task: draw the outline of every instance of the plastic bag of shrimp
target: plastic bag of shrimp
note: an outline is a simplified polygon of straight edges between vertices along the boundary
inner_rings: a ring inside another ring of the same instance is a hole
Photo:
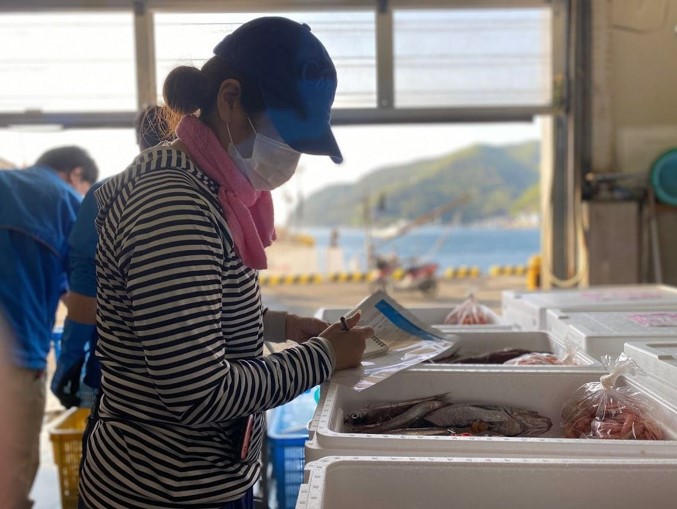
[[[608,372],[600,377],[600,382],[590,382],[583,385],[566,401],[561,414],[561,422],[564,438],[659,440],[664,439],[664,432],[652,416],[653,411],[649,400],[642,392],[634,387],[617,383],[619,377],[630,375],[644,375],[640,367],[630,358],[625,353],[615,358],[608,355],[603,356],[601,360]]]
[[[443,323],[447,325],[481,325],[498,323],[499,321],[497,316],[492,310],[478,302],[475,296],[471,293],[466,300],[454,308],[445,318]]]

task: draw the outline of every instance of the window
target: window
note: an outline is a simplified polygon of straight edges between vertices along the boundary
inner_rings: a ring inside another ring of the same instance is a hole
[[[414,107],[528,106],[547,105],[551,97],[551,12],[549,8],[542,9],[398,10],[394,11],[394,54],[395,104],[397,108]]]
[[[2,14],[0,21],[0,112],[23,112],[27,110],[84,112],[89,111],[127,111],[136,109],[136,85],[133,22],[132,13],[100,13],[32,14]]]
[[[325,46],[336,66],[339,79],[334,108],[376,107],[376,95],[375,23],[373,12],[343,12],[309,12],[277,13],[273,14],[286,17],[308,24]],[[158,84],[158,97],[162,98],[162,86],[168,73],[177,65],[193,65],[199,68],[213,55],[212,50],[221,39],[247,21],[267,14],[256,13],[207,14],[155,13],[155,34],[156,72]]]
[[[56,147],[68,145],[76,145],[86,149],[99,167],[100,178],[110,177],[124,170],[132,161],[139,151],[134,130],[131,126],[126,129],[77,129],[57,130],[33,126],[21,128],[0,129],[0,145],[3,149],[0,153],[0,158],[6,160],[8,167],[30,167],[43,152]]]

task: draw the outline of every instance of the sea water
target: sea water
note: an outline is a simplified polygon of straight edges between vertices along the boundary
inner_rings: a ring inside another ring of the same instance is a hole
[[[540,252],[540,230],[536,228],[508,228],[486,227],[444,226],[428,226],[419,228],[391,240],[377,237],[373,237],[374,252],[379,255],[396,255],[405,266],[412,263],[433,262],[439,264],[439,271],[462,266],[477,267],[486,274],[492,265],[526,265],[530,257]],[[337,232],[336,245],[342,249],[346,270],[367,271],[366,245],[365,241],[366,233],[364,229],[338,227]],[[327,250],[332,236],[332,228],[306,228],[301,231],[315,238],[319,260],[318,265],[324,268]]]

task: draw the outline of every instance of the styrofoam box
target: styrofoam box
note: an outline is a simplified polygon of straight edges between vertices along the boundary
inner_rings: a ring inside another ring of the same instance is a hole
[[[516,328],[505,322],[502,317],[492,311],[490,315],[495,323],[472,325],[449,325],[443,324],[445,318],[458,304],[450,304],[445,306],[423,307],[407,307],[406,310],[413,314],[417,318],[427,325],[433,326],[439,330],[446,333],[453,333],[460,330],[484,331],[489,330],[513,330]],[[330,322],[335,322],[351,310],[347,308],[333,307],[326,307],[318,309],[315,313],[314,317]]]
[[[482,354],[507,348],[519,348],[536,352],[548,352],[563,356],[566,348],[563,342],[544,331],[479,331],[477,332],[455,332],[454,334],[458,339],[457,344],[459,349],[455,352],[461,356]],[[499,364],[471,364],[427,363],[417,365],[417,368],[432,369],[439,367],[458,369],[466,369],[470,366],[501,370],[506,369],[532,369],[559,370],[563,371],[587,369],[599,374],[605,370],[599,361],[583,351],[577,351],[575,357],[577,365],[518,366]]]
[[[600,380],[600,374],[589,371],[554,371],[522,369],[487,370],[483,369],[449,370],[413,369],[400,372],[362,392],[356,392],[347,387],[330,381],[323,386],[320,400],[309,426],[309,438],[305,447],[306,462],[332,455],[356,455],[494,457],[574,456],[581,457],[669,457],[677,459],[677,390],[652,385],[645,379],[643,384],[631,377],[620,377],[617,384],[633,386],[654,403],[655,411],[652,416],[664,430],[668,439],[659,441],[603,440],[562,438],[560,415],[565,402],[582,384]],[[405,436],[392,434],[361,434],[344,432],[343,416],[374,402],[401,401],[451,392],[453,402],[521,407],[539,412],[552,420],[552,429],[538,437]]]
[[[546,314],[548,309],[559,309],[563,311],[647,311],[667,309],[677,309],[677,288],[665,285],[605,285],[573,290],[558,289],[549,291],[518,291],[506,290],[502,292],[502,314],[504,322],[513,324],[524,330],[544,330],[546,326]]]
[[[562,509],[580,508],[609,509],[663,508],[674,507],[677,494],[677,461],[662,459],[579,459],[451,458],[429,457],[408,458],[402,457],[341,457],[331,456],[306,465],[307,481],[302,486],[296,509],[373,509],[462,508],[501,509],[509,508]]]
[[[677,387],[677,341],[656,342],[652,341],[644,341],[642,342],[630,342],[625,344],[624,350],[626,354],[634,360],[639,367],[657,379],[673,387]]]
[[[605,354],[617,355],[624,351],[625,342],[648,340],[657,341],[677,341],[677,325],[671,326],[649,326],[641,324],[642,320],[650,320],[655,316],[662,316],[664,312],[626,311],[602,312],[571,312],[555,309],[547,311],[547,331],[560,340],[571,341],[593,357],[598,358]]]

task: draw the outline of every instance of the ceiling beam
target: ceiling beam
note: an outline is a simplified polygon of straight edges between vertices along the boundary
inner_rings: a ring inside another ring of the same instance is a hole
[[[479,123],[502,122],[531,122],[534,116],[551,113],[551,108],[547,106],[534,107],[530,106],[507,107],[429,108],[405,108],[401,109],[361,108],[354,109],[340,108],[332,110],[332,124],[337,126],[346,125],[407,124],[428,123]],[[25,129],[29,127],[61,129],[110,128],[132,128],[136,111],[106,112],[50,112],[28,111],[23,113],[8,113],[0,114],[0,128],[18,128]]]
[[[314,10],[318,11],[331,10],[376,10],[382,0],[263,0],[255,2],[251,0],[143,0],[149,9],[156,10],[180,12],[252,12]],[[0,12],[27,12],[94,11],[132,11],[137,0],[0,0]],[[553,0],[387,0],[390,8],[418,9],[453,8],[505,8],[528,7],[545,7],[550,5]]]

